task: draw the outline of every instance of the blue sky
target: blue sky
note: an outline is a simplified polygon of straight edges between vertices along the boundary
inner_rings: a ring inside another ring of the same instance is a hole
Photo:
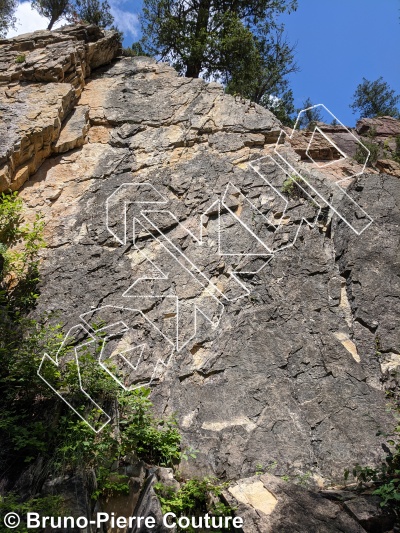
[[[306,98],[310,97],[313,103],[323,103],[344,123],[350,126],[354,125],[356,118],[349,107],[354,92],[363,77],[373,81],[381,76],[400,94],[400,0],[298,0],[299,6],[297,11],[289,15],[282,15],[281,20],[285,23],[288,40],[297,44],[296,58],[301,71],[291,76],[291,84],[295,98],[295,106],[299,109]],[[117,24],[125,34],[125,47],[140,37],[140,26],[138,18],[142,5],[142,0],[109,0]],[[15,34],[44,28],[47,22],[36,13],[31,11],[29,2],[25,1],[20,3],[17,14],[19,25],[16,32],[10,32],[10,36]]]
[[[345,124],[352,126],[357,118],[348,107],[357,86],[364,77],[373,81],[381,76],[400,94],[400,0],[300,0],[297,12],[282,17],[289,42],[297,42],[297,62],[301,71],[291,76],[291,84],[294,94],[296,107],[301,107],[303,101],[309,96],[314,104],[323,103]]]

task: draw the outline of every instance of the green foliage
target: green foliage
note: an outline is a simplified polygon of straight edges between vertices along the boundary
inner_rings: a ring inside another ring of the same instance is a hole
[[[9,493],[5,496],[0,496],[0,516],[4,516],[9,512],[17,513],[22,519],[26,516],[28,512],[34,512],[46,514],[48,516],[63,516],[66,512],[65,504],[61,496],[49,496],[38,498],[31,498],[21,503],[15,493]],[[15,531],[22,533],[28,533],[33,530],[27,528],[25,524],[22,521],[20,525]],[[9,533],[10,529],[5,526],[2,520],[0,520],[0,533]]]
[[[293,94],[292,90],[289,89],[281,94],[280,91],[276,91],[276,95],[280,94],[280,96],[276,96],[264,95],[259,103],[264,107],[269,110],[281,121],[284,126],[294,127],[294,120],[293,115],[295,111],[294,106],[294,101]],[[286,79],[285,82],[286,85]]]
[[[129,57],[145,56],[149,56],[149,55],[144,49],[142,44],[139,40],[138,42],[134,42],[131,46],[123,49],[123,55]]]
[[[293,175],[287,178],[284,182],[282,188],[282,192],[292,198],[298,198],[302,196],[302,192],[300,188],[296,185],[298,183],[302,185],[303,181],[299,175],[293,174]]]
[[[48,30],[51,30],[53,26],[59,19],[63,18],[72,19],[72,8],[70,0],[32,0],[31,3],[32,7],[42,16],[49,19]]]
[[[25,62],[26,58],[25,54],[21,54],[16,57],[15,62],[20,64]]]
[[[111,9],[108,0],[75,0],[74,11],[77,17],[83,21],[92,24],[105,28],[111,27],[114,21],[114,17],[111,13]]]
[[[180,448],[180,435],[173,417],[161,420],[154,416],[148,388],[126,392],[102,369],[97,360],[98,353],[79,352],[80,376],[89,395],[101,399],[102,404],[118,409],[118,418],[97,434],[60,400],[55,397],[53,392],[36,373],[45,352],[54,360],[64,335],[59,325],[51,326],[51,317],[45,317],[45,323],[41,324],[27,316],[39,296],[36,287],[38,279],[39,251],[45,245],[42,237],[43,223],[39,216],[31,225],[25,224],[23,216],[23,205],[17,193],[0,195],[0,257],[1,261],[0,302],[0,388],[2,392],[2,409],[0,413],[0,465],[5,469],[12,463],[22,470],[25,465],[41,457],[52,464],[54,473],[94,470],[97,477],[97,488],[94,496],[111,493],[125,493],[129,490],[128,479],[118,474],[118,467],[124,456],[132,455],[152,464],[172,466],[183,458]],[[78,384],[78,369],[74,358],[65,357],[71,346],[66,346],[60,357],[67,360],[65,372],[61,373],[57,366],[50,365],[46,379],[51,382],[56,381],[61,389],[72,398],[82,398]],[[77,404],[76,411],[84,413],[86,406]]]
[[[393,155],[393,159],[399,163],[400,163],[400,135],[397,135],[395,139],[395,151]]]
[[[380,148],[378,144],[373,142],[373,140],[367,140],[372,138],[370,137],[361,139],[362,145],[358,144],[356,152],[354,156],[355,161],[360,164],[364,164],[368,153],[365,148],[370,152],[367,164],[368,167],[371,167],[378,159],[380,151]]]
[[[97,480],[97,488],[92,497],[113,493],[125,493],[129,491],[128,479],[118,473],[118,467],[125,457],[137,457],[151,464],[166,466],[172,466],[181,460],[180,444],[181,438],[174,419],[159,420],[152,414],[152,404],[148,397],[151,390],[143,388],[128,392],[121,390],[105,373],[97,387],[112,393],[114,401],[118,403],[118,424],[109,424],[97,435],[83,420],[78,420],[68,411],[60,417],[56,432],[57,446],[54,455],[54,470],[62,473],[79,470],[81,472],[95,470]],[[108,379],[108,385],[102,382]],[[92,366],[92,372],[97,370]],[[93,389],[88,391],[93,395]],[[93,383],[97,381],[94,376]]]
[[[302,108],[297,110],[297,112],[304,111],[301,116],[299,120],[298,127],[301,129],[313,129],[314,125],[318,122],[322,122],[322,117],[321,110],[317,107],[313,107],[314,105],[309,97],[302,103]]]
[[[256,475],[262,475],[264,472],[264,468],[262,464],[258,463],[256,466]]]
[[[376,143],[372,143],[363,139],[362,142],[364,146],[368,149],[370,153],[368,161],[367,166],[371,167],[377,160],[379,155],[379,147]],[[360,145],[358,145],[354,158],[359,164],[364,164],[366,159],[367,153],[365,149]]]
[[[0,340],[0,386],[2,390],[3,409],[0,414],[0,439],[2,443],[2,450],[7,456],[8,460],[18,460],[19,464],[29,462],[48,449],[51,439],[52,426],[49,422],[49,415],[54,412],[54,396],[51,391],[37,375],[37,369],[45,351],[53,356],[61,339],[59,328],[51,328],[36,324],[34,321],[21,318],[17,321],[10,322],[13,330],[13,339],[11,333],[6,330],[6,336]],[[4,325],[1,330],[4,334]]]
[[[4,314],[14,317],[34,304],[37,297],[36,287],[38,280],[38,268],[39,260],[38,253],[45,245],[42,235],[43,229],[43,222],[41,216],[37,214],[33,224],[23,224],[22,202],[16,193],[9,194],[1,193],[0,199],[0,308]],[[2,323],[3,327],[6,327],[6,323]]]
[[[353,101],[350,105],[354,114],[360,114],[360,118],[369,118],[379,116],[386,116],[399,117],[399,110],[397,106],[400,100],[400,95],[396,95],[394,90],[381,77],[374,81],[370,81],[365,78],[358,86],[353,96]]]
[[[21,212],[23,207],[22,201],[18,197],[16,192],[9,194],[3,192],[0,196],[0,242],[7,246],[16,242],[19,238],[20,226],[22,222]]]
[[[103,467],[99,467],[97,471],[97,480],[96,478],[97,485],[97,489],[92,493],[92,497],[95,501],[101,496],[111,496],[119,494],[129,494],[129,477],[127,476],[116,473],[110,473],[110,469]]]
[[[40,455],[52,462],[54,473],[63,474],[78,470],[82,472],[94,469],[97,479],[97,488],[94,495],[127,492],[129,488],[127,479],[117,473],[118,466],[124,457],[133,455],[152,464],[172,466],[180,461],[182,457],[180,446],[181,437],[173,418],[161,420],[153,416],[149,388],[125,392],[101,368],[94,357],[88,355],[81,357],[81,374],[90,395],[102,394],[103,402],[118,404],[118,423],[110,424],[97,434],[60,401],[54,399],[54,394],[35,373],[45,350],[53,359],[62,337],[57,327],[50,331],[47,326],[34,335],[32,328],[26,336],[26,347],[20,344],[11,361],[7,360],[7,374],[0,382],[6,393],[0,418],[0,437],[8,456],[8,460],[30,462]],[[75,376],[76,366],[71,364],[61,388],[73,394],[77,381]],[[85,406],[77,406],[78,413]]]
[[[220,484],[215,478],[206,477],[202,479],[191,479],[182,484],[178,490],[160,483],[156,483],[154,487],[161,504],[163,513],[172,512],[178,517],[183,516],[201,516],[207,513],[216,516],[232,516],[234,509],[223,503],[220,499],[222,492],[229,486],[229,482]],[[192,528],[184,530],[191,532],[196,531]]]
[[[280,476],[279,476],[283,481],[292,483],[299,486],[304,487],[306,488],[311,486],[312,484],[311,479],[312,481],[312,472],[308,471],[307,472],[298,474],[287,474]]]
[[[180,72],[188,77],[197,77],[201,75],[230,79],[235,70],[241,71],[246,65],[246,61],[257,52],[253,36],[265,36],[276,26],[276,15],[295,8],[297,3],[295,0],[270,0],[232,1],[228,2],[220,0],[144,0],[142,20],[143,44],[147,52],[169,62]]]
[[[295,476],[294,481],[294,483],[300,486],[304,487],[308,487],[310,484],[311,479],[312,477],[312,473],[309,471],[308,471],[303,474],[299,474]]]
[[[0,38],[4,38],[9,28],[15,28],[16,20],[14,14],[16,9],[18,5],[18,0],[0,0]]]
[[[400,480],[400,468],[394,472],[395,477],[392,479],[390,479],[375,490],[373,493],[381,497],[381,506],[384,507],[390,505],[397,507],[400,505],[400,488],[399,484]]]
[[[44,245],[42,234],[43,222],[39,215],[31,225],[24,223],[22,202],[16,193],[4,194],[0,195],[0,371],[0,388],[2,392],[2,409],[0,413],[0,464],[5,461],[16,461],[20,464],[30,461],[45,449],[47,436],[46,432],[48,426],[42,412],[46,412],[45,406],[52,396],[51,392],[37,375],[37,368],[45,350],[52,354],[60,340],[57,328],[44,327],[25,315],[34,307],[38,296],[37,285],[38,279],[39,251]]]
[[[39,262],[38,253],[45,245],[42,237],[43,223],[41,216],[37,215],[33,224],[23,224],[22,211],[22,203],[16,193],[8,194],[2,193],[0,197],[0,265],[1,269],[0,273],[2,277],[0,288],[0,304],[3,308],[3,312],[14,316],[33,305],[37,297],[36,286],[38,282],[38,266]]]
[[[44,245],[42,234],[43,222],[39,216],[31,225],[25,223],[22,202],[16,193],[0,196],[0,246],[1,269],[0,332],[0,388],[2,392],[2,409],[0,413],[0,464],[3,470],[9,470],[12,465],[14,476],[40,457],[50,466],[54,476],[78,471],[82,474],[94,472],[96,476],[96,486],[92,498],[129,493],[129,478],[120,473],[120,468],[127,460],[139,458],[152,465],[174,466],[184,459],[195,457],[197,452],[191,448],[181,452],[181,437],[174,418],[159,419],[154,415],[152,403],[149,398],[150,390],[144,388],[125,392],[98,364],[98,353],[79,352],[79,372],[88,395],[101,399],[101,405],[108,405],[108,411],[118,410],[118,416],[100,432],[96,433],[59,399],[36,373],[45,352],[54,360],[64,336],[59,325],[51,326],[52,317],[45,317],[44,325],[28,317],[38,297],[36,286],[38,280],[39,252]],[[207,479],[202,481],[190,480],[175,494],[164,494],[164,504],[174,509],[191,510],[204,508],[215,514],[228,514],[232,510],[220,501],[209,502],[207,495],[219,497],[224,486]],[[5,512],[17,512],[23,516],[29,510],[45,510],[47,515],[60,514],[61,498],[37,498],[22,502],[16,494],[9,493],[0,500],[0,511]],[[56,380],[63,391],[71,397],[81,398],[78,382],[78,369],[74,358],[65,357],[71,346],[66,346],[59,357],[66,361],[66,372],[61,372],[57,366],[50,366],[46,380]],[[85,413],[86,405],[75,405],[77,411]],[[23,524],[18,530],[26,531]]]
[[[112,26],[114,20],[108,0],[32,0],[32,7],[37,10],[39,14],[50,20],[48,30],[51,30],[54,24],[63,17],[70,22],[77,22],[79,21],[97,25],[104,28],[108,28]]]
[[[223,81],[226,85],[226,91],[231,94],[239,94],[265,107],[275,114],[285,125],[293,126],[293,121],[291,116],[294,112],[293,95],[288,83],[287,76],[298,70],[297,66],[294,60],[294,48],[283,38],[283,27],[279,27],[273,32],[254,36],[250,30],[246,29],[248,33],[247,43],[238,35],[238,40],[243,46],[237,52],[231,68],[224,73]],[[234,58],[232,50],[228,50],[228,57]]]

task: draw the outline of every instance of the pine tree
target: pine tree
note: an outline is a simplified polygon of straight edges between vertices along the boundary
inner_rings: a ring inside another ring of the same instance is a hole
[[[225,81],[228,93],[234,94],[238,93],[265,107],[270,110],[286,125],[292,125],[291,113],[294,113],[293,95],[289,87],[288,75],[299,70],[294,59],[294,47],[289,44],[283,36],[283,27],[281,27],[269,35],[260,36],[256,37],[252,36],[245,52],[241,54],[241,58],[234,64]]]
[[[109,27],[113,24],[114,18],[111,13],[111,9],[107,0],[32,0],[32,6],[43,16],[50,20],[48,30],[51,30],[56,22],[62,18],[72,21],[79,19],[88,23],[97,25],[104,28]]]
[[[234,71],[238,71],[238,63],[245,65],[250,60],[249,64],[254,65],[258,52],[254,37],[261,39],[276,27],[276,14],[296,8],[297,0],[144,0],[142,20],[143,43],[147,52],[169,62],[181,73],[188,77],[198,78],[201,74],[206,77],[221,78],[230,78]]]
[[[298,112],[303,111],[300,117],[298,126],[301,128],[309,128],[318,122],[322,122],[322,115],[320,107],[315,107],[309,96],[303,103],[301,109],[297,110]]]
[[[373,82],[364,78],[362,83],[359,84],[353,96],[353,103],[349,106],[353,109],[353,113],[360,113],[361,117],[369,118],[377,116],[390,116],[398,118],[400,115],[397,105],[400,100],[400,95],[396,95],[394,90],[381,77]]]
[[[87,23],[94,24],[100,27],[107,28],[113,24],[114,20],[108,0],[76,0],[75,4],[76,13],[79,18]]]

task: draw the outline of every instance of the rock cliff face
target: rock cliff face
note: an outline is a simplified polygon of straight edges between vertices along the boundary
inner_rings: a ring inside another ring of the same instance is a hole
[[[28,179],[53,152],[63,151],[56,142],[59,137],[62,123],[72,111],[92,69],[111,61],[119,53],[120,47],[117,36],[114,32],[103,32],[95,26],[79,26],[55,32],[45,32],[39,31],[32,34],[22,35],[11,40],[0,40],[0,111],[2,118],[0,125],[0,192],[8,189],[17,190]],[[75,148],[71,144],[68,149]]]
[[[380,433],[394,424],[386,406],[385,386],[400,363],[398,261],[392,252],[399,249],[400,179],[372,172],[354,178],[355,170],[331,172],[322,165],[336,160],[335,154],[315,150],[316,165],[301,160],[295,138],[282,134],[280,124],[270,112],[254,104],[226,95],[218,84],[178,77],[173,69],[148,58],[116,58],[119,48],[115,35],[86,26],[52,33],[44,32],[1,42],[0,87],[1,122],[0,189],[20,189],[30,217],[39,211],[45,215],[47,248],[43,255],[41,295],[37,315],[54,311],[66,328],[103,321],[108,325],[123,321],[131,331],[117,341],[119,352],[144,344],[148,347],[138,368],[125,359],[119,363],[127,386],[152,380],[154,404],[161,413],[176,413],[185,444],[199,450],[196,460],[181,466],[185,473],[212,474],[231,480],[252,476],[258,465],[273,465],[275,474],[311,474],[320,486],[342,479],[344,469],[358,463],[376,464],[384,454]],[[14,57],[24,53],[24,63],[15,63]]]

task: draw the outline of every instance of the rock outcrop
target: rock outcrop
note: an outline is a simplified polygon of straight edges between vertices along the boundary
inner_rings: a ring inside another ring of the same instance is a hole
[[[66,331],[78,323],[100,319],[111,325],[122,320],[138,329],[154,328],[147,338],[151,348],[139,370],[120,363],[128,383],[141,383],[153,377],[154,361],[169,362],[155,378],[152,398],[160,413],[176,415],[186,446],[199,450],[196,460],[180,465],[184,474],[213,474],[222,479],[237,480],[253,476],[258,466],[275,465],[275,475],[308,476],[322,487],[343,479],[343,471],[357,463],[376,465],[383,458],[384,431],[395,423],[385,404],[386,359],[398,367],[400,344],[398,321],[400,289],[392,252],[399,249],[400,179],[371,172],[356,178],[351,166],[337,176],[301,159],[294,139],[283,140],[280,123],[267,109],[225,94],[220,84],[178,77],[173,69],[150,58],[118,58],[116,35],[83,26],[50,34],[45,32],[0,42],[4,59],[1,68],[1,189],[20,189],[30,218],[39,211],[45,216],[48,247],[43,256],[41,294],[36,314],[56,312]],[[287,494],[286,485],[266,476],[255,482],[293,502],[265,520],[255,513],[246,531],[364,531],[351,517],[335,505],[314,495]],[[296,529],[281,517],[306,505],[314,508],[306,518],[309,529]],[[26,53],[25,63],[13,65],[15,55]],[[240,502],[241,480],[231,494]],[[267,519],[269,530],[256,525]],[[324,150],[314,155],[326,160]],[[169,352],[161,343],[167,338]]]
[[[120,51],[118,36],[115,32],[103,31],[95,26],[85,26],[81,25],[52,32],[43,31],[22,35],[11,40],[0,40],[0,111],[2,119],[0,125],[0,191],[10,190],[18,190],[27,179],[36,172],[46,158],[54,152],[62,151],[58,142],[62,124],[71,112],[85,85],[85,79],[90,75],[91,70],[109,62],[117,56]],[[70,140],[66,142],[69,150],[79,145],[79,138],[75,144]],[[61,139],[61,147],[66,146]]]
[[[356,130],[359,135],[361,140],[370,146],[375,146],[376,155],[375,156],[376,162],[375,166],[379,171],[396,177],[400,177],[400,120],[387,116],[373,118],[365,118],[358,121],[356,126]]]
[[[300,155],[302,160],[306,160],[310,157],[316,160],[322,160],[329,161],[341,158],[340,150],[344,152],[351,157],[354,157],[357,149],[357,141],[358,135],[354,136],[354,132],[344,126],[338,125],[329,125],[321,123],[316,123],[321,133],[315,134],[313,129],[309,130],[302,130],[296,131],[291,142],[292,148]],[[310,139],[312,139],[312,143],[309,150]]]
[[[359,135],[365,135],[373,133],[374,136],[387,138],[391,137],[395,137],[400,135],[400,122],[399,120],[389,116],[382,116],[384,117],[368,118],[363,118],[358,121],[356,126],[356,130]]]
[[[232,485],[226,495],[226,499],[232,506],[236,506],[238,515],[242,517],[246,526],[245,533],[283,533],[289,531],[296,533],[312,532],[337,533],[341,532],[352,533],[365,533],[365,529],[340,506],[326,499],[317,493],[309,491],[268,474],[262,476],[245,479]]]

